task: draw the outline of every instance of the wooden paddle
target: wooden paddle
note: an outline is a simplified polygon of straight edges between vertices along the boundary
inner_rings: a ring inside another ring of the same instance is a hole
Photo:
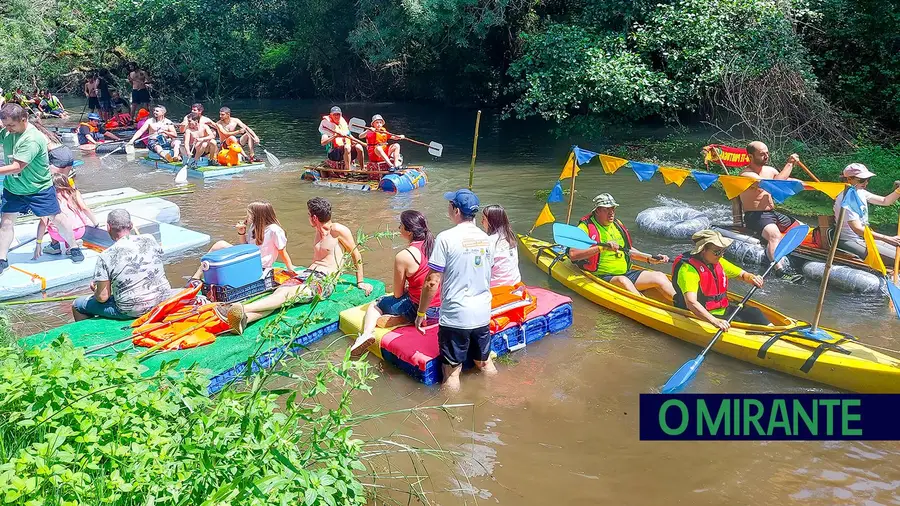
[[[710,342],[697,357],[685,363],[666,383],[662,388],[662,393],[667,394],[677,393],[684,389],[694,376],[704,360],[705,356],[723,334],[725,330],[719,329]],[[770,272],[781,259],[785,257],[800,245],[808,234],[810,229],[808,225],[799,225],[787,231],[775,250],[773,261],[762,275],[763,279]],[[754,284],[728,318],[726,322],[730,323],[745,305],[756,291],[757,287]]]
[[[811,177],[814,182],[820,182],[820,180],[807,168],[803,162],[798,160],[798,163],[805,172]]]
[[[442,144],[432,141],[430,143],[426,143],[404,136],[399,140],[405,140],[412,143],[423,146],[428,148],[428,153],[436,157],[441,157],[443,148]],[[360,118],[352,118],[348,124],[352,133],[360,134],[367,130],[374,130],[374,128],[366,125],[365,121]],[[399,137],[399,135],[389,132],[385,130],[385,133],[392,136]]]

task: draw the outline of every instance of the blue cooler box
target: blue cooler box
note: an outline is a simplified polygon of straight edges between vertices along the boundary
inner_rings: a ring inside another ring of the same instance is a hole
[[[239,287],[249,284],[261,279],[262,275],[261,253],[259,247],[254,244],[242,244],[205,254],[201,259],[201,265],[205,283],[212,285]]]

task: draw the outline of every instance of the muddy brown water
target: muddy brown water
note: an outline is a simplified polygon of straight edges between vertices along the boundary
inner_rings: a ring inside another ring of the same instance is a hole
[[[735,442],[673,443],[641,442],[638,438],[638,394],[657,390],[683,362],[695,356],[699,349],[644,327],[586,301],[523,261],[520,271],[528,284],[550,288],[573,297],[574,325],[565,332],[549,336],[501,363],[499,376],[489,380],[474,373],[463,374],[463,391],[452,399],[370,358],[380,374],[370,395],[358,395],[353,409],[361,413],[454,403],[474,403],[450,412],[428,411],[421,416],[388,417],[361,427],[368,434],[404,434],[452,453],[442,459],[422,459],[428,478],[421,486],[430,502],[449,504],[900,504],[900,451],[894,442]],[[320,160],[316,123],[331,104],[293,101],[247,101],[230,104],[235,114],[256,129],[268,149],[282,158],[283,166],[226,180],[196,181],[196,193],[170,198],[180,206],[183,226],[209,234],[215,239],[236,240],[232,224],[244,215],[247,202],[271,200],[289,238],[288,249],[295,264],[307,263],[313,243],[304,202],[315,195],[332,201],[335,220],[368,233],[396,229],[398,213],[408,208],[423,211],[436,231],[449,227],[442,193],[467,185],[475,112],[406,104],[341,104],[347,117],[370,118],[375,112],[385,115],[391,130],[444,144],[444,157],[435,160],[417,146],[403,144],[406,161],[428,167],[428,187],[408,194],[361,193],[315,187],[298,179],[304,165]],[[606,144],[575,139],[548,140],[545,125],[501,121],[495,114],[485,114],[482,121],[474,187],[483,204],[501,203],[508,210],[516,232],[527,232],[543,203],[533,192],[552,188],[572,142],[601,152]],[[590,197],[604,190],[613,193],[620,202],[619,217],[634,230],[636,243],[643,251],[678,254],[687,243],[653,237],[636,230],[633,217],[664,194],[698,206],[725,206],[722,190],[701,191],[690,180],[682,188],[666,187],[659,177],[641,184],[628,169],[607,177],[596,161],[581,170],[573,219],[590,211]],[[712,354],[693,383],[693,392],[830,392],[829,388]],[[821,324],[842,329],[868,342],[897,349],[900,322],[890,318],[884,298],[829,292]],[[83,192],[129,186],[146,192],[172,187],[172,175],[114,155],[100,163],[97,157],[87,157],[77,179]],[[800,319],[812,319],[818,284],[788,285],[774,280],[756,297]],[[396,240],[364,253],[366,276],[390,282],[393,256],[402,245]],[[34,317],[17,325],[22,334],[70,321],[67,304],[48,304],[28,310]],[[166,269],[174,286],[197,267],[199,249],[172,260]],[[671,135],[667,130],[650,128],[621,133],[613,140],[637,144]],[[685,157],[691,157],[707,138],[701,133],[683,138]],[[564,220],[564,204],[555,204],[553,212]],[[59,292],[84,290],[76,286]]]

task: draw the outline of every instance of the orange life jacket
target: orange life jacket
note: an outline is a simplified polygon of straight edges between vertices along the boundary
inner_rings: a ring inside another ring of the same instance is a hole
[[[230,329],[227,321],[221,319],[214,310],[215,304],[196,305],[195,300],[202,286],[198,283],[197,286],[188,287],[155,307],[132,323],[132,341],[135,346],[150,347],[161,345],[160,349],[170,350],[185,349],[213,343],[217,335]]]
[[[698,302],[708,311],[726,308],[729,304],[727,296],[728,279],[721,264],[717,262],[714,268],[710,269],[705,263],[686,252],[676,257],[673,263],[672,277],[675,290],[674,305],[682,309],[688,309],[681,287],[677,284],[678,271],[686,262],[694,267],[700,275],[699,291],[697,295]]]
[[[390,136],[382,129],[376,130],[367,132],[366,137],[367,148],[369,159],[375,161],[381,161],[382,159],[378,154],[375,149],[378,146],[386,147]]]
[[[537,299],[528,292],[524,284],[520,283],[516,285],[505,285],[491,288],[492,298],[491,320],[489,325],[491,332],[497,332],[511,322],[520,324],[524,323],[527,316],[537,308]]]
[[[88,127],[91,133],[97,133],[100,129],[90,123],[81,122],[83,123],[79,123],[79,127],[85,126],[83,127]]]

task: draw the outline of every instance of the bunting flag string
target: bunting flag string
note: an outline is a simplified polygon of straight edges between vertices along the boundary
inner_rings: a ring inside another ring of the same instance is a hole
[[[717,174],[693,170],[695,171],[691,171],[691,176],[695,179],[702,190],[705,191],[711,186],[719,179],[719,175]]]
[[[843,195],[839,197],[841,200],[840,206],[845,208],[853,212],[860,217],[864,215],[863,208],[863,203],[855,187],[850,186]]]
[[[549,204],[545,204],[541,212],[537,218],[532,228],[532,231],[538,227],[545,224],[552,223],[556,220],[550,209]]]
[[[680,188],[685,180],[690,174],[690,170],[671,167],[659,167],[659,171],[663,176],[665,184],[674,184]]]
[[[847,183],[833,182],[805,182],[806,185],[827,195],[834,200],[838,197],[843,190],[847,187]]]
[[[658,165],[639,162],[629,161],[629,164],[640,182],[648,181],[654,176],[658,169]]]
[[[564,197],[564,193],[560,181],[558,181],[555,185],[548,196],[547,203],[555,203],[563,201]]]
[[[560,181],[571,177],[575,177],[580,172],[580,168],[576,160],[576,156],[573,150],[568,159],[559,178]]]
[[[591,151],[583,149],[577,146],[573,146],[573,152],[577,160],[578,164],[583,165],[589,163],[594,157],[598,156],[598,153]]]
[[[754,180],[748,177],[727,175],[720,175],[718,180],[722,185],[729,200],[738,196],[754,184]]]
[[[770,194],[775,203],[781,204],[788,198],[804,190],[803,183],[798,180],[785,180],[763,179],[758,181],[759,187]]]
[[[600,154],[599,157],[603,168],[605,173],[610,174],[614,174],[617,170],[629,162],[627,160],[620,158],[602,154]]]

